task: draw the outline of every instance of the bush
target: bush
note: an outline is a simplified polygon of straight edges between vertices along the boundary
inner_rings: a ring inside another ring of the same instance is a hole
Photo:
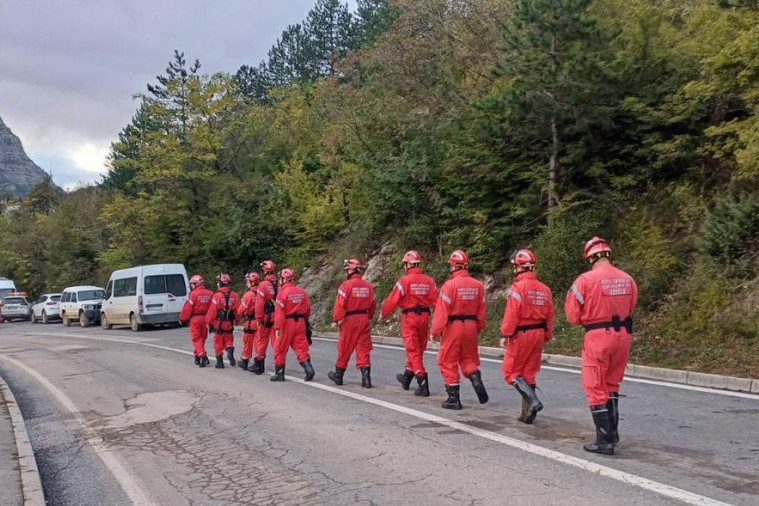
[[[740,272],[746,271],[759,252],[759,195],[753,194],[730,194],[717,201],[713,209],[707,213],[700,235],[700,248],[702,253],[719,263],[735,267]]]

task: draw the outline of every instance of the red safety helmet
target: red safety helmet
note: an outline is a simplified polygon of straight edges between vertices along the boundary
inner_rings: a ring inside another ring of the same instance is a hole
[[[229,274],[223,273],[217,277],[217,281],[220,286],[230,286],[232,283],[232,278]]]
[[[357,272],[364,268],[364,266],[359,259],[351,258],[353,259],[344,260],[344,270],[351,272]]]
[[[276,270],[276,265],[273,261],[269,260],[265,261],[261,263],[261,268],[262,268],[264,272],[272,272]]]
[[[193,285],[199,286],[204,284],[204,279],[201,275],[197,274],[191,277],[189,281],[190,284]]]
[[[285,268],[280,271],[280,278],[283,280],[287,280],[291,281],[295,279],[295,275],[294,271],[290,268]]]
[[[585,244],[583,251],[583,258],[589,260],[603,256],[609,256],[611,253],[611,248],[609,243],[604,239],[597,236],[594,237]]]
[[[531,250],[527,249],[521,249],[514,252],[511,257],[510,262],[516,267],[522,269],[530,269],[535,267],[537,263],[537,257]]]
[[[418,264],[422,262],[422,258],[418,251],[414,250],[409,250],[411,251],[406,252],[403,258],[403,264]]]
[[[256,284],[260,281],[260,277],[259,273],[255,272],[250,272],[245,275],[245,279],[251,282],[251,284]]]
[[[451,267],[465,267],[469,265],[470,259],[466,252],[462,250],[456,250],[450,255],[449,262]]]

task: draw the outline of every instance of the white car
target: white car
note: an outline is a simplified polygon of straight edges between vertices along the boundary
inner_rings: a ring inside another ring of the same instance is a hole
[[[48,323],[53,319],[59,319],[59,302],[61,297],[61,293],[49,293],[47,294],[43,294],[32,307],[31,314],[31,319],[32,323],[36,323],[40,321],[44,324]]]
[[[91,323],[99,323],[104,293],[104,288],[93,286],[75,286],[65,288],[61,295],[59,306],[60,316],[64,326],[70,326],[72,321],[78,321],[81,327],[86,327]]]
[[[14,319],[27,320],[31,320],[31,307],[33,302],[28,297],[20,295],[8,295],[2,301],[2,314],[5,319],[9,321]]]

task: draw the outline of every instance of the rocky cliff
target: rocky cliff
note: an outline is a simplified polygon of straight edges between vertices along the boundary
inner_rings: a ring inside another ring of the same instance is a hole
[[[0,199],[16,196],[22,196],[29,192],[33,187],[42,181],[46,173],[28,157],[19,138],[8,128],[0,117]]]

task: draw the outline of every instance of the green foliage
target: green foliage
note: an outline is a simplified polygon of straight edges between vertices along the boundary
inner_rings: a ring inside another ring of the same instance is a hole
[[[756,263],[756,259],[759,254],[759,194],[729,194],[723,198],[718,200],[713,209],[706,214],[701,235],[701,251],[720,265],[727,266],[733,265],[745,268]]]

